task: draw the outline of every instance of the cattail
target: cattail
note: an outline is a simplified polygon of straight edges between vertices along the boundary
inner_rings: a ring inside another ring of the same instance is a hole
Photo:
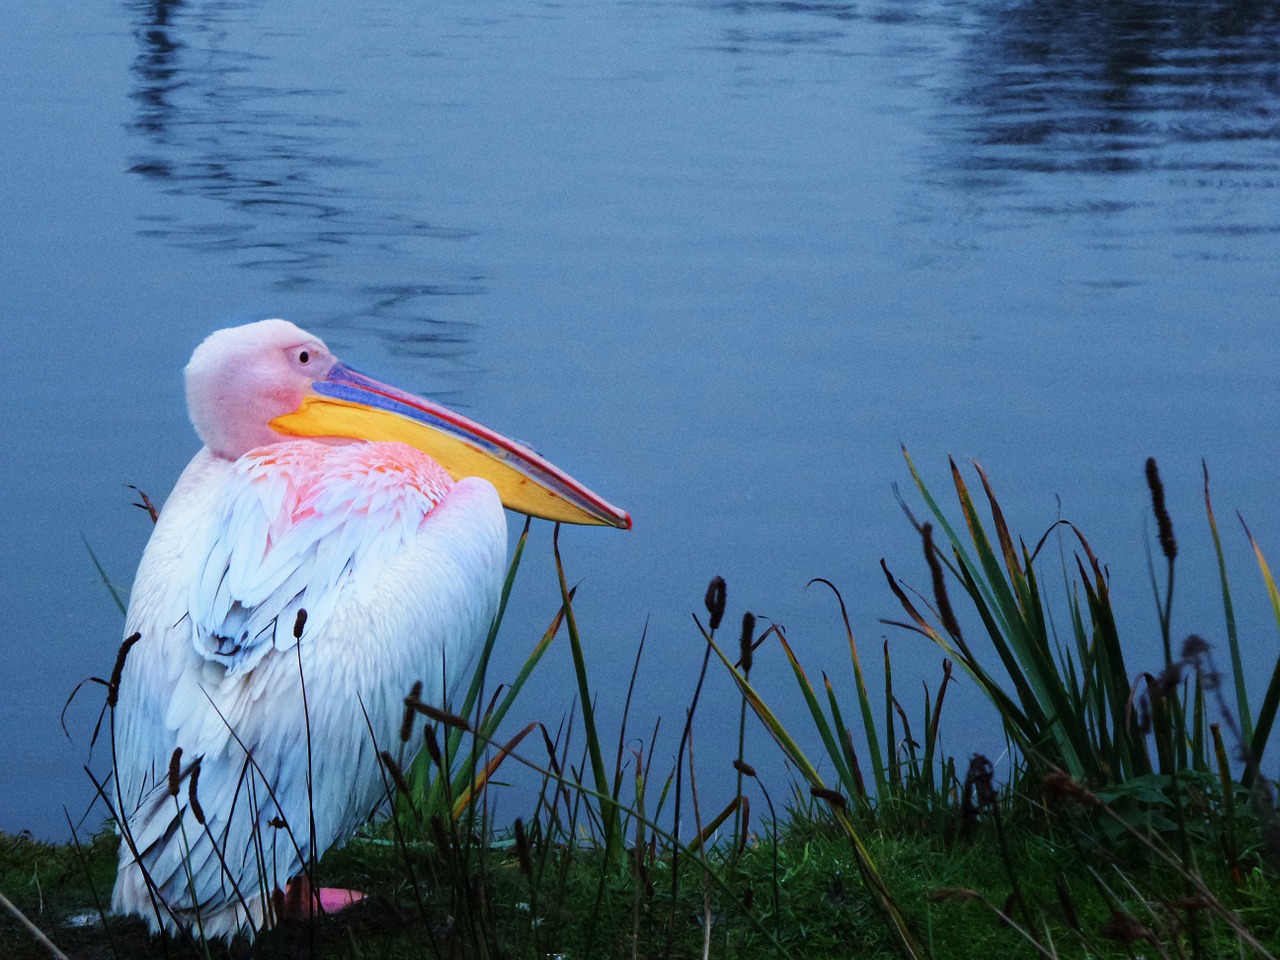
[[[742,760],[738,759],[733,759],[733,766],[737,771],[745,776],[752,778],[756,778],[757,774],[754,767]]]
[[[443,821],[439,815],[433,815],[430,821],[430,825],[437,845],[442,858],[447,861],[451,860],[451,848],[447,832]]]
[[[516,818],[514,823],[515,843],[521,871],[528,878],[532,880],[533,871],[529,845],[522,819]]]
[[[1162,551],[1169,561],[1173,561],[1177,554],[1177,545],[1173,530],[1173,526],[1165,505],[1165,495],[1155,459],[1150,456],[1146,462],[1146,479],[1151,492],[1153,508],[1158,528],[1158,537]]]
[[[811,787],[810,790],[811,795],[819,799],[825,800],[833,806],[843,810],[847,807],[847,800],[843,795],[837,791],[822,787]]]
[[[441,750],[433,727],[428,726],[424,730],[424,737],[427,750],[432,763],[439,769],[443,770],[443,760]]]
[[[859,796],[865,798],[867,794],[864,780],[856,752],[853,745],[851,731],[846,726],[844,733],[846,751],[850,760],[856,789]]]
[[[388,751],[382,751],[379,755],[385,768],[391,777],[395,787],[399,790],[407,797],[411,796],[409,786],[399,765]]]
[[[933,888],[928,891],[926,896],[928,901],[936,903],[953,902],[985,902],[985,897],[979,892],[963,888]]]
[[[1158,942],[1153,932],[1129,914],[1122,911],[1116,910],[1111,915],[1099,932],[1105,938],[1129,944],[1139,940],[1144,940],[1154,944]]]
[[[439,723],[466,731],[470,731],[470,726],[467,720],[455,714],[449,713],[427,704],[406,698],[406,707],[422,714]]]
[[[408,742],[412,734],[415,712],[414,705],[420,701],[420,697],[423,687],[422,680],[417,680],[413,685],[409,694],[404,701],[404,710],[400,732],[400,740],[403,744]]]
[[[305,609],[300,608],[297,613],[293,629],[293,636],[296,640],[301,638],[307,619],[307,613]]]
[[[716,575],[709,584],[704,600],[705,605],[710,617],[709,624],[710,629],[713,633],[719,626],[724,613],[726,601],[726,584],[722,577]]]
[[[944,628],[953,636],[958,638],[962,636],[958,623],[948,597],[942,565],[939,559],[933,540],[933,531],[931,523],[925,523],[921,530],[926,560],[930,569],[935,600]]]
[[[638,875],[645,892],[647,898],[652,899],[655,891],[655,887],[649,870],[644,862],[640,861],[638,864]]]
[[[964,807],[969,808],[971,794],[976,806],[976,810],[991,806],[997,806],[998,796],[993,786],[994,770],[991,761],[982,754],[974,754],[971,759],[964,783]]]
[[[1210,652],[1210,644],[1200,636],[1196,634],[1189,634],[1182,644],[1181,656],[1184,661],[1194,661]]]
[[[749,674],[753,663],[754,641],[754,633],[756,622],[754,614],[747,612],[743,615],[742,628],[742,634],[740,642],[740,657],[739,662],[745,677]]]
[[[1006,928],[1012,923],[1011,919],[1015,910],[1022,903],[1022,899],[1018,891],[1014,890],[1008,894],[999,913],[998,925]]]
[[[174,751],[171,757],[168,772],[168,792],[171,797],[178,797],[181,774],[181,758],[183,751],[181,747],[177,747]]]
[[[1062,908],[1065,921],[1070,928],[1078,933],[1082,930],[1074,904],[1068,889],[1060,878],[1055,878],[1054,882],[1057,895]]]
[[[198,824],[203,826],[205,822],[205,815],[198,798],[198,782],[201,766],[198,757],[190,772],[188,794],[190,809]]]
[[[754,888],[748,884],[743,891],[743,910],[750,913],[754,899]]]
[[[1046,800],[1070,800],[1087,807],[1102,807],[1102,801],[1094,794],[1064,771],[1054,771],[1047,774],[1042,781],[1042,787],[1046,796]]]
[[[141,637],[140,633],[136,632],[123,641],[118,651],[117,658],[109,682],[106,703],[108,707],[114,708],[118,701],[119,686],[126,659],[132,646],[139,641]]]

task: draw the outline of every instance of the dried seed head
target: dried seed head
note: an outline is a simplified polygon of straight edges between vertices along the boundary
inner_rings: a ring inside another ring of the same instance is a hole
[[[407,797],[411,796],[409,786],[399,765],[388,751],[382,751],[379,755],[385,768],[390,776],[396,788]]]
[[[108,707],[114,708],[118,701],[119,686],[127,657],[132,646],[140,640],[141,634],[136,632],[123,641],[118,651],[117,658],[109,682],[106,703]]]
[[[931,523],[925,523],[921,529],[925,556],[930,570],[936,606],[944,628],[953,636],[958,638],[962,635],[947,593],[943,568],[933,541],[933,531]]]
[[[470,731],[470,725],[466,719],[424,703],[406,698],[406,706],[426,716],[432,720],[443,725],[460,729],[466,731]]]
[[[515,843],[521,871],[531,881],[533,871],[530,850],[522,819],[518,818],[514,822]]]
[[[982,808],[998,804],[998,795],[993,786],[994,772],[991,761],[982,754],[974,754],[971,759],[964,783],[962,807],[962,812],[967,819],[972,820]]]
[[[430,825],[436,843],[442,858],[447,861],[451,861],[451,847],[446,829],[442,819],[438,814],[431,816]]]
[[[811,795],[819,799],[825,800],[833,806],[843,810],[847,807],[847,801],[845,797],[837,791],[821,787],[811,787],[810,790]]]
[[[980,892],[963,888],[935,888],[928,891],[927,898],[930,902],[971,902],[975,901],[982,902],[986,900]]]
[[[198,782],[201,766],[198,757],[191,770],[189,780],[188,796],[190,809],[198,824],[205,825],[205,815],[198,798]]]
[[[299,609],[297,613],[293,629],[293,638],[300,639],[306,624],[307,618],[307,613],[305,609]]]
[[[1055,878],[1054,883],[1059,902],[1062,908],[1065,921],[1070,928],[1078,933],[1082,930],[1073,900],[1067,887],[1060,878]]]
[[[755,768],[746,762],[739,759],[733,759],[733,765],[736,770],[745,776],[752,778],[756,778],[757,774]]]
[[[168,772],[168,792],[171,797],[177,797],[179,792],[180,782],[181,757],[183,752],[182,748],[178,747],[174,751],[171,757]]]
[[[1157,521],[1159,541],[1162,551],[1168,560],[1175,560],[1177,553],[1177,545],[1173,530],[1173,526],[1165,505],[1165,495],[1155,459],[1151,457],[1146,460],[1146,478],[1152,497],[1153,511]]]
[[[1196,634],[1189,634],[1183,642],[1181,653],[1182,659],[1190,661],[1199,659],[1210,651],[1210,644],[1203,638]]]
[[[716,576],[711,581],[707,589],[704,602],[710,618],[709,623],[710,630],[714,632],[719,626],[723,617],[726,601],[726,584],[722,577]]]
[[[443,760],[442,755],[435,731],[434,727],[428,726],[424,730],[424,734],[425,744],[430,758],[433,764],[439,769],[443,769]]]
[[[1087,807],[1095,808],[1102,806],[1102,801],[1094,794],[1064,771],[1052,771],[1042,779],[1042,786],[1047,801],[1072,801]]]
[[[409,694],[404,701],[404,710],[400,732],[400,741],[406,744],[411,737],[415,715],[415,704],[420,702],[420,697],[423,687],[422,680],[417,680],[413,685]]]
[[[1127,913],[1118,910],[1113,912],[1100,931],[1101,935],[1106,938],[1128,944],[1140,940],[1145,940],[1152,943],[1156,942],[1155,936],[1151,930]]]
[[[743,615],[742,632],[740,643],[740,657],[739,662],[744,675],[749,675],[752,666],[754,649],[753,645],[756,620],[754,614],[748,612]]]

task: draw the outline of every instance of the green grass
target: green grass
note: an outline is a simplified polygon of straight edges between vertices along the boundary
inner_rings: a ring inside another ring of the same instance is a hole
[[[633,870],[611,871],[602,849],[583,847],[570,854],[562,874],[559,853],[549,854],[540,889],[532,887],[514,850],[500,843],[472,853],[475,876],[482,878],[483,913],[488,924],[481,943],[458,915],[451,890],[427,884],[425,917],[419,913],[398,850],[360,840],[325,858],[320,875],[327,882],[369,890],[371,900],[315,927],[321,955],[352,958],[457,956],[616,957],[643,956],[700,956],[705,912],[697,865],[690,863],[672,911],[668,857],[652,862],[646,885]],[[773,908],[774,849],[766,837],[752,843],[735,862],[733,892],[712,897],[712,956],[900,957],[900,944],[862,890],[844,833],[817,811],[792,821],[777,847],[778,909]],[[1023,823],[1009,829],[1010,859],[1034,921],[1034,932],[1053,956],[1130,956],[1125,945],[1105,935],[1113,914],[1123,909],[1168,948],[1186,922],[1180,881],[1157,859],[1131,851],[1117,857],[1100,842],[1085,852],[1055,830]],[[1006,906],[1012,887],[996,862],[994,826],[987,820],[966,836],[871,834],[867,845],[894,895],[934,956],[955,960],[1044,955],[994,912],[1003,907],[1021,923],[1020,909]],[[119,953],[113,955],[101,929],[67,928],[66,918],[93,910],[80,859],[70,849],[4,837],[0,839],[0,889],[72,956],[164,957],[162,942],[147,938],[141,921],[112,918],[109,925]],[[1258,865],[1235,882],[1209,845],[1198,847],[1202,877],[1270,950],[1280,949],[1280,885]],[[292,956],[312,932],[299,923],[265,936],[256,949],[259,957]],[[6,917],[0,920],[0,955],[18,960],[48,955]],[[114,866],[115,838],[103,836],[85,850],[98,889],[109,884]],[[1206,956],[1237,956],[1236,939],[1225,923],[1205,924]],[[432,845],[412,853],[423,877],[448,876],[452,869]],[[247,956],[252,951],[212,947],[212,956]],[[171,957],[202,955],[171,941]],[[602,873],[608,879],[599,909],[596,892]],[[716,855],[708,866],[728,871],[727,859]]]

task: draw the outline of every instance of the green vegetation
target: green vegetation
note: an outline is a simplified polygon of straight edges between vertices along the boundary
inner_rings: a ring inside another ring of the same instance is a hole
[[[913,720],[895,687],[886,643],[884,691],[869,690],[847,614],[841,624],[856,681],[851,690],[811,679],[780,626],[758,632],[748,613],[732,652],[724,642],[725,585],[713,580],[696,626],[706,647],[697,688],[679,733],[674,770],[654,769],[654,759],[672,755],[672,744],[637,740],[626,724],[607,742],[591,711],[592,687],[557,546],[562,605],[514,682],[493,692],[484,685],[496,624],[456,713],[408,695],[401,756],[411,752],[415,717],[427,715],[426,747],[408,770],[383,753],[394,814],[318,865],[320,882],[369,891],[369,899],[333,917],[290,922],[248,945],[149,939],[139,921],[100,916],[113,879],[117,839],[108,833],[82,845],[52,846],[0,835],[0,891],[13,907],[0,910],[0,957],[53,956],[18,916],[40,927],[68,956],[103,957],[903,957],[1269,957],[1280,950],[1280,817],[1263,758],[1280,700],[1280,660],[1257,713],[1250,711],[1221,541],[1205,482],[1205,503],[1220,573],[1235,702],[1228,698],[1206,641],[1170,632],[1178,546],[1154,461],[1146,465],[1158,535],[1149,569],[1165,659],[1154,672],[1134,673],[1112,613],[1109,576],[1082,533],[1062,520],[1030,547],[1011,532],[987,476],[975,467],[986,515],[953,462],[958,519],[944,510],[907,458],[928,522],[907,513],[923,544],[931,589],[918,591],[884,571],[905,617],[896,627],[927,636],[943,653],[939,684]],[[941,751],[945,696],[958,666],[998,709],[1015,762],[1008,782],[996,783],[987,758],[958,762]],[[727,670],[742,696],[741,723],[761,723],[779,748],[768,777],[737,754],[709,757],[698,748],[694,718],[708,670]],[[570,644],[579,696],[566,719],[507,732],[500,725],[561,628]],[[813,727],[787,730],[750,680],[765,655],[790,667]],[[520,765],[540,786],[521,818],[495,824],[485,790],[498,773]],[[737,793],[724,808],[706,809],[697,791],[700,772],[730,763],[737,771]],[[1280,596],[1259,546],[1249,538],[1279,626]],[[770,796],[777,787],[781,759],[793,778],[786,796]],[[982,637],[964,634],[951,592]],[[507,582],[509,590],[526,542],[521,537]],[[1054,596],[1066,619],[1055,623],[1046,593]]]

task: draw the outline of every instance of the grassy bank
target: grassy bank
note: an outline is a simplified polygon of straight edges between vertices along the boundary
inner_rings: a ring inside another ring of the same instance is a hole
[[[289,924],[250,946],[201,945],[149,938],[141,921],[110,917],[105,928],[97,920],[93,891],[104,894],[114,876],[115,838],[102,837],[81,851],[0,837],[0,889],[70,957],[312,956],[354,957],[695,957],[703,954],[706,917],[711,916],[710,956],[900,957],[901,945],[867,898],[844,836],[822,817],[785,829],[777,848],[767,838],[750,844],[731,866],[726,855],[712,855],[706,865],[729,883],[704,895],[702,864],[687,863],[673,900],[670,856],[652,858],[644,869],[609,870],[598,849],[532,850],[541,863],[526,872],[512,843],[460,851],[425,845],[406,857],[391,847],[359,840],[326,858],[320,873],[325,882],[368,890],[370,899],[332,918]],[[1137,848],[1119,850],[1102,842],[1086,848],[1046,824],[1008,824],[1003,845],[988,817],[965,837],[870,831],[867,849],[930,955],[954,960],[1048,956],[1189,956],[1189,926],[1199,919],[1199,949],[1204,956],[1240,956],[1239,931],[1185,891],[1183,879],[1163,858]],[[1224,865],[1220,848],[1206,843],[1195,847],[1196,875],[1266,950],[1280,948],[1280,885],[1260,862],[1238,873]],[[0,956],[22,960],[51,955],[9,916],[0,917]],[[419,881],[416,894],[408,877],[407,862]],[[460,883],[460,860],[468,882]]]
[[[1147,465],[1155,527],[1149,577],[1165,660],[1155,671],[1134,671],[1111,606],[1111,579],[1082,532],[1062,521],[1032,541],[1011,532],[986,474],[951,468],[956,507],[944,508],[907,459],[918,496],[907,517],[922,546],[923,589],[883,570],[901,613],[885,622],[929,638],[942,656],[942,682],[912,706],[894,689],[887,645],[884,691],[867,689],[857,639],[842,621],[855,681],[848,691],[811,678],[781,627],[725,620],[725,585],[713,580],[695,624],[705,647],[700,677],[721,669],[736,681],[742,726],[759,723],[777,745],[769,777],[747,762],[739,733],[737,756],[695,757],[695,720],[703,682],[682,719],[673,769],[654,769],[656,748],[623,729],[608,735],[595,726],[588,666],[557,547],[562,606],[515,680],[494,694],[484,684],[494,627],[473,683],[450,712],[407,695],[401,745],[381,745],[393,814],[314,867],[317,882],[367,891],[370,899],[334,917],[290,922],[249,945],[148,938],[141,922],[101,916],[113,878],[117,840],[105,834],[81,846],[52,846],[0,835],[0,890],[15,908],[0,912],[0,957],[51,956],[20,915],[73,957],[700,957],[1268,957],[1280,951],[1280,824],[1265,754],[1280,699],[1280,662],[1266,665],[1273,678],[1256,710],[1249,705],[1229,583],[1205,477],[1205,505],[1220,572],[1227,635],[1215,645],[1171,632],[1178,545],[1154,462]],[[1014,760],[1008,781],[997,783],[986,758],[951,759],[941,749],[945,696],[954,671],[963,671],[998,709]],[[569,645],[579,697],[567,721],[505,729],[504,718],[557,635]],[[802,729],[786,729],[750,680],[755,659],[781,655],[812,721]],[[531,768],[541,787],[515,822],[492,823],[485,789],[505,766]],[[698,771],[732,762],[739,786],[727,806],[709,810],[698,789]],[[1280,598],[1261,549],[1250,539],[1279,626]],[[1051,614],[1045,582],[1060,584],[1061,624]],[[791,784],[780,797],[767,790],[784,768]],[[425,747],[410,766],[397,761],[415,752],[425,714]],[[522,538],[507,582],[517,575]]]

